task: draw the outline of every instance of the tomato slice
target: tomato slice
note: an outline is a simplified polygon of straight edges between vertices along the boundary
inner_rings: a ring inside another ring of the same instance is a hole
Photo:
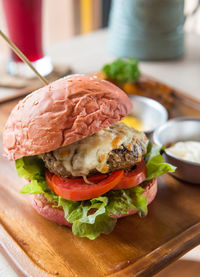
[[[88,180],[93,183],[96,183],[103,180],[107,178],[109,176],[106,174],[102,174],[98,173],[100,174],[96,174],[86,178],[88,179]]]
[[[92,184],[86,184],[82,178],[71,179],[67,178],[63,178],[57,175],[51,173],[47,170],[45,174],[47,183],[50,189],[56,194],[66,199],[76,201],[86,200],[94,198],[102,195],[108,191],[112,189],[119,183],[122,178],[124,174],[123,170],[113,172],[108,176],[104,174],[98,174],[88,178],[89,181],[94,181],[94,180],[98,183]]]
[[[113,189],[113,190],[117,190],[130,188],[138,185],[144,181],[146,177],[146,166],[144,160],[142,160],[142,161],[136,164],[136,169],[135,169],[131,171],[126,171],[125,170],[124,175],[120,181]]]

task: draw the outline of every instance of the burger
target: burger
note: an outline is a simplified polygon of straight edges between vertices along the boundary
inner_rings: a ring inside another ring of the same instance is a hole
[[[30,94],[18,103],[12,111],[4,128],[3,139],[5,154],[9,159],[14,160],[19,177],[26,179],[26,184],[21,188],[21,193],[27,194],[34,209],[42,216],[49,220],[61,225],[70,226],[74,235],[95,239],[102,233],[107,234],[113,230],[118,218],[138,213],[141,217],[147,215],[147,205],[151,203],[157,194],[157,177],[165,172],[174,171],[174,167],[166,163],[160,154],[160,149],[149,142],[145,134],[127,126],[119,121],[132,111],[132,103],[128,97],[120,88],[109,82],[95,76],[77,75],[72,75],[56,81]]]

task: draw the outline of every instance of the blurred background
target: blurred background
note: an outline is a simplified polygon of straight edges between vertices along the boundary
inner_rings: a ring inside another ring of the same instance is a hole
[[[108,24],[108,20],[111,4],[111,0],[59,0],[59,6],[57,0],[43,0],[43,40],[45,46],[77,35],[86,33],[106,27]],[[190,16],[187,20],[185,26],[185,31],[192,31],[200,34],[200,10],[198,10],[194,16]],[[185,7],[186,13],[191,12],[197,4],[198,0],[190,0],[185,2]],[[6,30],[5,18],[2,5],[2,1],[0,1],[0,29]],[[2,54],[8,52],[8,47],[4,41],[0,40],[0,46],[1,52],[0,56],[4,56]]]
[[[108,17],[110,9],[111,4],[111,0],[59,0],[59,6],[57,0],[43,0],[43,40],[45,45],[49,45],[56,42],[81,34],[87,33],[98,29],[106,27],[108,23]],[[3,10],[2,1],[0,1],[0,29],[6,30],[5,16]],[[4,53],[8,53],[8,47],[5,42],[1,38],[0,42],[0,46],[1,52],[0,56],[2,56],[2,52]]]

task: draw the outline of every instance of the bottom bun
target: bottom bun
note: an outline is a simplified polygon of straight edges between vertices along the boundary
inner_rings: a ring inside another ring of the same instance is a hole
[[[64,217],[64,212],[62,208],[58,208],[52,207],[52,202],[50,202],[41,194],[37,194],[35,195],[31,195],[29,196],[31,203],[33,207],[39,214],[47,219],[56,223],[60,225],[65,225],[70,227],[73,225],[67,221]],[[143,189],[145,189],[145,191],[143,195],[147,197],[148,203],[149,204],[153,201],[157,193],[157,179],[152,179],[152,180],[144,182],[142,185]],[[116,216],[112,215],[111,216],[115,218],[119,218],[123,217],[137,213],[137,211],[133,210],[129,210],[127,214],[121,214],[120,216]]]
[[[151,179],[153,180],[143,182],[141,186],[143,186],[141,187],[146,190],[145,191],[142,195],[147,197],[148,205],[153,201],[157,193],[157,179],[155,178],[156,179]],[[135,214],[138,212],[135,210],[128,210],[128,213],[126,214],[122,214],[118,216],[110,215],[114,218],[119,218]]]
[[[65,225],[70,227],[73,225],[67,221],[64,216],[64,211],[62,208],[58,208],[52,207],[53,204],[46,199],[43,194],[36,194],[34,195],[29,195],[29,198],[32,205],[35,210],[42,216],[51,221],[55,222],[60,225]]]

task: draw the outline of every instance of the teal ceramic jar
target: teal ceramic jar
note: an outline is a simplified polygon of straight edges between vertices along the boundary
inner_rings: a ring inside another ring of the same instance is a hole
[[[133,57],[140,60],[158,60],[178,58],[184,54],[184,23],[185,19],[184,12],[184,0],[113,0],[110,16],[109,25],[109,48],[110,52],[119,57]]]

